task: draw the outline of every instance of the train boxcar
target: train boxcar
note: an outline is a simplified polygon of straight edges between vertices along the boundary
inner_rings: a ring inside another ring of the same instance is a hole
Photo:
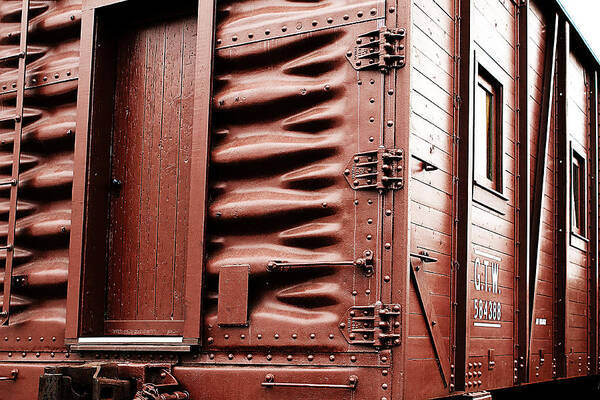
[[[24,400],[273,399],[346,399],[409,400],[460,396],[487,399],[497,390],[599,378],[598,279],[598,60],[557,1],[535,0],[221,0],[179,1],[101,0],[1,0],[0,5],[0,331],[0,399]]]

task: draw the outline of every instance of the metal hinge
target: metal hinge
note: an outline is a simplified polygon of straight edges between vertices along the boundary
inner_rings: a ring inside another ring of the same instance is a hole
[[[346,316],[339,324],[340,330],[349,344],[366,345],[377,347],[388,347],[400,345],[401,344],[399,329],[401,325],[400,321],[401,309],[400,305],[396,304],[384,304],[380,302],[366,306],[354,306],[349,309]]]
[[[403,43],[406,33],[405,29],[401,28],[397,29],[389,29],[384,26],[376,30],[359,35],[356,40],[356,45],[349,49],[346,54],[346,57],[355,70],[361,70],[379,68],[382,72],[386,72],[392,68],[401,68],[405,66],[405,46]]]
[[[375,150],[355,154],[352,159],[348,164],[344,172],[347,181],[354,190],[365,189],[402,189],[404,185],[403,175],[404,169],[404,157],[402,149],[388,149],[380,147]]]

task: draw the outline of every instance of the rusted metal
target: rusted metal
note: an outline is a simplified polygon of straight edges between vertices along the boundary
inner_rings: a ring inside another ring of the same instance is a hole
[[[401,312],[401,307],[397,304],[384,304],[379,302],[368,306],[354,306],[349,309],[344,319],[340,322],[339,327],[348,343],[355,345],[367,345],[380,348],[386,346],[388,347],[400,345],[401,341],[398,332],[400,331],[401,323],[398,317]]]
[[[362,152],[354,155],[344,171],[344,174],[349,184],[354,190],[373,189],[383,190],[384,189],[399,189],[403,188],[404,180],[404,155],[402,149],[387,149],[381,146],[377,150]]]

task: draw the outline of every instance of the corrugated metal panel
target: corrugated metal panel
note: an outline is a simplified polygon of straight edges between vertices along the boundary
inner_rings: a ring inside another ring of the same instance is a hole
[[[63,0],[59,1],[31,1],[30,15],[24,121],[22,141],[21,174],[18,199],[15,253],[15,265],[13,271],[12,310],[8,326],[0,327],[0,335],[4,340],[3,349],[38,350],[63,349],[66,289],[73,161],[72,155],[75,132],[76,101],[81,1]],[[13,135],[13,123],[10,117],[16,97],[16,62],[11,61],[0,64],[0,174],[4,179],[10,175]],[[12,0],[0,3],[0,55],[18,52],[19,28],[22,1]],[[9,190],[0,190],[0,242],[4,242],[7,232]]]

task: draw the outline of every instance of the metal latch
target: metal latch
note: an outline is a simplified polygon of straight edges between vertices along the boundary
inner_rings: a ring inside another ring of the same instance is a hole
[[[379,68],[382,72],[386,72],[391,68],[401,68],[405,66],[405,46],[402,42],[405,37],[406,33],[405,29],[389,29],[384,26],[378,29],[359,35],[356,40],[356,45],[349,49],[346,54],[346,57],[355,70],[361,70]]]
[[[366,306],[354,306],[349,309],[344,319],[340,322],[339,327],[346,340],[351,344],[381,347],[401,345],[399,329],[401,325],[400,321],[401,309],[400,304],[384,304],[378,301],[374,304]]]
[[[404,169],[404,155],[402,149],[388,149],[380,147],[375,150],[355,154],[352,159],[348,164],[344,172],[347,181],[352,188],[356,190],[365,189],[402,189],[404,185],[403,177]]]
[[[332,267],[356,266],[363,269],[364,273],[368,276],[372,275],[374,266],[374,258],[372,250],[365,250],[362,257],[355,260],[341,261],[324,261],[302,262],[291,262],[274,260],[268,262],[266,268],[268,272],[283,271],[288,271],[294,269],[317,268]]]

